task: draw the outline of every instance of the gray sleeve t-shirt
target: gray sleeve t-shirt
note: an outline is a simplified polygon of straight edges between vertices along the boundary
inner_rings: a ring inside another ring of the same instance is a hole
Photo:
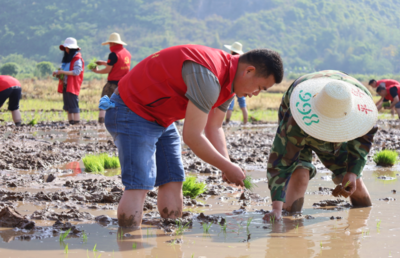
[[[194,105],[204,112],[208,114],[218,99],[221,89],[218,79],[210,70],[201,65],[191,61],[185,61],[182,67],[182,76],[185,83],[187,87],[187,91],[185,95]],[[226,112],[233,97],[228,100],[218,107],[221,111]]]

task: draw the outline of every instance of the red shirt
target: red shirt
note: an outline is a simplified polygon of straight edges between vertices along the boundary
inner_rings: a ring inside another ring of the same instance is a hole
[[[117,57],[117,62],[114,64],[112,69],[108,76],[108,81],[118,81],[129,72],[131,59],[131,55],[128,50],[125,49],[122,45],[118,44],[110,48],[111,52],[115,53]],[[107,63],[111,62],[110,61],[109,59]]]
[[[80,88],[83,81],[84,73],[84,61],[82,57],[80,52],[78,52],[73,58],[70,64],[70,71],[72,71],[74,67],[74,63],[78,60],[81,59],[82,63],[82,69],[81,73],[77,76],[68,76],[67,81],[67,87],[66,92],[69,92],[78,96],[80,92]],[[58,91],[59,93],[63,93],[63,80],[59,80]]]
[[[376,86],[377,84],[377,88],[381,83],[384,83],[386,88],[396,85],[400,85],[400,83],[395,80],[389,79],[381,79],[383,80],[378,80]]]
[[[231,87],[236,73],[240,55],[233,56],[223,51],[199,45],[182,45],[168,48],[155,53],[143,60],[138,64],[126,75],[120,80],[118,88],[122,99],[129,108],[138,115],[147,120],[151,121],[155,121],[162,126],[167,127],[177,120],[185,118],[188,100],[185,96],[187,88],[182,77],[182,67],[184,62],[189,60],[199,64],[210,70],[218,79],[221,86],[220,94],[213,108],[218,107],[234,95],[231,91]]]
[[[21,85],[19,81],[13,77],[12,76],[4,75],[0,75],[0,92],[5,90],[11,87],[16,86],[21,87]]]

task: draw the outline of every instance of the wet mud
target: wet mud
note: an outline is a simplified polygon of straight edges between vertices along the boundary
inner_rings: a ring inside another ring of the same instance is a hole
[[[24,126],[17,128],[11,125],[0,126],[0,196],[0,236],[3,241],[0,253],[10,254],[19,250],[15,243],[23,241],[23,250],[35,249],[34,245],[41,245],[42,251],[35,251],[33,257],[42,257],[44,252],[53,257],[63,256],[65,245],[54,245],[59,236],[69,230],[67,241],[77,256],[87,257],[86,249],[92,250],[95,245],[107,255],[118,257],[193,257],[248,257],[282,256],[276,246],[294,245],[293,250],[285,254],[300,257],[308,257],[323,253],[324,257],[345,256],[343,252],[330,252],[337,246],[357,254],[352,257],[362,257],[360,253],[374,253],[353,241],[370,241],[360,234],[376,227],[376,221],[383,221],[381,232],[400,231],[392,222],[400,210],[395,199],[389,195],[395,195],[399,187],[398,176],[400,167],[386,168],[376,167],[372,160],[375,152],[386,148],[400,150],[400,124],[395,121],[380,121],[380,127],[363,176],[371,193],[373,208],[353,209],[340,186],[335,186],[330,179],[330,173],[313,153],[313,160],[319,175],[311,181],[305,196],[302,213],[283,212],[283,221],[268,224],[261,219],[272,208],[265,171],[276,128],[269,125],[251,128],[227,128],[227,142],[231,160],[247,170],[258,187],[252,192],[223,183],[220,171],[197,158],[184,144],[182,158],[187,173],[198,176],[198,180],[207,183],[207,190],[196,199],[184,197],[184,210],[180,219],[163,219],[157,209],[158,190],[149,191],[145,200],[142,229],[132,231],[118,227],[116,209],[124,189],[117,171],[111,176],[86,173],[80,161],[85,154],[106,152],[112,154],[117,153],[116,147],[104,128],[93,122],[86,122],[71,126],[66,123],[41,123],[34,127]],[[392,239],[381,238],[390,244]],[[69,166],[74,161],[77,168]],[[376,236],[375,232],[370,235],[371,239]]]

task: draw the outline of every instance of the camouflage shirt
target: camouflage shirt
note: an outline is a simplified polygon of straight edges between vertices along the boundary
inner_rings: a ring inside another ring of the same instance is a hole
[[[311,162],[313,150],[317,154],[323,164],[336,175],[342,174],[348,172],[354,172],[359,178],[366,163],[368,154],[372,145],[373,137],[377,130],[377,126],[364,136],[344,143],[335,143],[327,142],[313,138],[302,130],[295,121],[291,113],[290,106],[290,97],[292,92],[295,87],[306,80],[323,77],[327,77],[348,82],[356,86],[362,90],[372,98],[370,93],[359,81],[352,77],[338,71],[329,70],[304,75],[296,80],[283,95],[281,104],[279,108],[279,124],[269,157],[267,171],[268,183],[271,194],[272,201],[281,201],[285,202],[286,189],[288,180],[299,164],[303,162],[307,163],[306,168],[314,168]]]

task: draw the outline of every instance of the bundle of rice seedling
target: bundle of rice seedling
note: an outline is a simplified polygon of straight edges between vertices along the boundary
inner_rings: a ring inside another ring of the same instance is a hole
[[[252,177],[250,176],[245,176],[247,177],[243,180],[245,188],[251,191],[255,188],[253,187],[257,187],[258,186],[253,183],[252,182]]]
[[[35,118],[31,120],[28,124],[29,125],[33,126],[37,124],[37,120]]]
[[[104,154],[91,155],[87,155],[82,159],[85,167],[85,171],[88,172],[104,172],[105,169],[110,169],[119,168],[120,166],[119,158],[115,156],[110,157],[107,153],[102,153]]]
[[[97,66],[96,61],[97,63],[97,59],[95,58],[93,58],[90,62],[87,67],[91,70],[96,68]]]
[[[197,182],[197,178],[194,176],[188,176],[183,183],[182,189],[183,193],[184,196],[188,196],[189,197],[194,198],[203,193],[206,189],[206,183],[202,182],[203,183]]]
[[[396,163],[398,155],[397,151],[391,150],[383,150],[377,153],[376,153],[373,159],[375,163],[379,166],[383,166],[385,167],[392,166]]]
[[[59,76],[58,74],[58,78],[61,80],[64,80],[64,74],[60,74]],[[60,68],[58,68],[58,70],[63,70]]]

